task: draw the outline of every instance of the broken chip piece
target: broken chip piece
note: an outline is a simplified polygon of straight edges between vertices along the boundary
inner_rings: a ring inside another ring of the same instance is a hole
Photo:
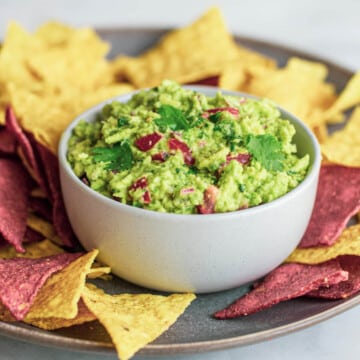
[[[360,256],[345,255],[347,256],[340,256],[339,259],[340,264],[343,270],[347,271],[349,274],[348,280],[327,286],[322,286],[317,289],[312,291],[307,294],[307,296],[326,299],[341,299],[346,298],[356,293],[360,290]]]

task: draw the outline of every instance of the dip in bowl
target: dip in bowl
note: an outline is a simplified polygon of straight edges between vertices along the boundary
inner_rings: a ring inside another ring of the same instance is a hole
[[[307,127],[292,115],[280,109],[270,102],[239,93],[221,92],[217,88],[197,87],[182,87],[170,81],[164,81],[159,87],[123,96],[101,104],[80,115],[63,134],[59,147],[60,173],[65,205],[73,228],[80,241],[87,250],[97,247],[100,251],[99,259],[111,267],[115,274],[127,280],[146,287],[167,291],[191,291],[200,293],[223,290],[241,285],[259,278],[281,263],[298,244],[307,226],[314,202],[320,165],[320,150],[315,138]]]

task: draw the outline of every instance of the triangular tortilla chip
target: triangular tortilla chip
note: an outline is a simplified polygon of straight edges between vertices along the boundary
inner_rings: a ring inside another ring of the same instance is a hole
[[[36,296],[35,300],[26,316],[25,321],[27,322],[34,319],[55,317],[65,319],[72,319],[76,317],[78,308],[77,305],[80,299],[81,294],[85,286],[86,276],[90,270],[93,262],[98,253],[98,250],[94,250],[77,259],[61,271],[49,278]]]
[[[10,311],[13,316],[18,320],[22,320],[29,310],[38,292],[49,277],[54,273],[62,269],[82,254],[77,253],[73,254],[65,253],[53,256],[37,259],[20,258],[6,259],[0,259],[0,300]]]
[[[193,294],[176,294],[168,296],[164,296],[147,294],[128,294],[112,295],[106,294],[101,290],[92,285],[88,285],[84,290],[82,297],[89,310],[93,313],[107,330],[113,341],[118,353],[119,357],[123,360],[129,359],[136,351],[159,336],[173,324],[195,297]]]

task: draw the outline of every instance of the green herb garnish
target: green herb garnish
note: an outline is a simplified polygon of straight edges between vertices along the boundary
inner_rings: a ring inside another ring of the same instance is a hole
[[[120,171],[127,170],[131,168],[133,164],[133,157],[132,152],[130,146],[127,141],[123,142],[112,147],[108,148],[102,147],[95,147],[92,151],[93,158],[95,162],[107,162],[105,169],[110,170]]]
[[[189,122],[189,126],[192,128],[199,127],[204,123],[205,119],[202,117],[200,116],[196,118],[192,117],[189,118],[188,116],[187,121]]]
[[[216,113],[215,113],[209,116],[208,118],[211,122],[215,124],[216,123],[222,118],[222,112],[218,112]]]
[[[233,122],[231,121],[224,120],[215,124],[214,129],[214,131],[220,131],[222,135],[227,144],[230,148],[230,152],[235,151],[235,149],[237,145],[239,146],[242,142],[243,141],[241,137],[236,135]],[[219,114],[221,113],[216,113]]]
[[[245,185],[241,183],[240,185],[239,183],[239,188],[240,192],[245,192],[246,188],[246,186]]]
[[[283,171],[283,161],[285,157],[282,151],[282,147],[280,142],[273,135],[267,134],[262,135],[248,135],[245,140],[247,149],[252,156],[264,166],[267,170],[272,171]]]
[[[188,169],[188,173],[190,174],[194,174],[194,175],[198,174],[199,171],[197,167],[195,166],[190,166]]]
[[[170,105],[166,104],[160,107],[158,111],[161,117],[154,120],[156,124],[160,129],[163,132],[169,129],[175,131],[182,130],[186,130],[190,128],[190,126],[185,116],[182,111]]]
[[[121,127],[129,124],[129,120],[126,117],[122,116],[118,119],[118,127]]]

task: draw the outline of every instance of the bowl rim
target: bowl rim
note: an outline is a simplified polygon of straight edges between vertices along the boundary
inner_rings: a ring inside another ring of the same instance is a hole
[[[58,150],[59,167],[63,169],[71,179],[77,185],[90,196],[94,196],[98,200],[109,205],[138,215],[151,216],[157,218],[166,220],[173,219],[180,219],[188,221],[205,221],[209,219],[213,220],[226,218],[250,216],[254,213],[270,210],[275,206],[279,206],[283,203],[290,200],[301,192],[314,181],[315,181],[319,174],[321,163],[321,152],[319,143],[316,137],[307,125],[296,116],[271,100],[280,111],[282,116],[291,122],[296,124],[303,129],[310,142],[314,152],[314,158],[310,168],[303,181],[293,189],[278,198],[266,203],[240,210],[220,213],[204,214],[185,214],[162,212],[140,208],[130,205],[118,202],[98,192],[82,182],[75,174],[67,160],[67,144],[73,129],[81,120],[89,121],[86,118],[101,110],[104,105],[112,103],[113,101],[126,102],[135,94],[149,88],[144,88],[110,98],[103,101],[89,108],[74,118],[62,133],[59,143]],[[212,93],[206,96],[214,95],[219,92],[223,95],[242,97],[259,100],[264,98],[247,93],[227,90],[218,87],[199,85],[183,85],[182,87],[186,89],[201,92]]]

